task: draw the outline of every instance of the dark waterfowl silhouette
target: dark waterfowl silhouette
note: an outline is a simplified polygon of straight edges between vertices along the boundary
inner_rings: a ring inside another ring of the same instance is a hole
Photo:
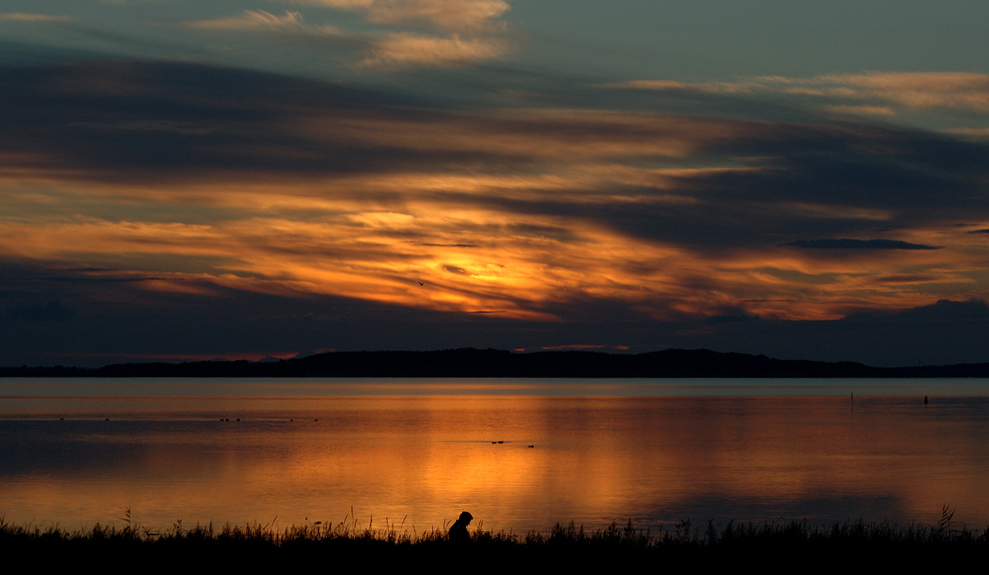
[[[473,519],[472,515],[468,512],[464,511],[454,523],[449,530],[449,541],[454,544],[464,544],[470,542],[470,535],[467,530],[467,526]]]

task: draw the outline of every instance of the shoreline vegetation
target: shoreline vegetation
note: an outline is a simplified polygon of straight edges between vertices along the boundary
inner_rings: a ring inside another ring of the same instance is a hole
[[[420,532],[394,524],[382,529],[358,526],[356,522],[331,523],[313,522],[280,530],[266,524],[182,527],[181,521],[161,532],[130,523],[128,512],[123,528],[98,524],[88,529],[68,531],[57,526],[17,526],[0,519],[0,547],[6,558],[29,557],[37,564],[81,565],[92,560],[161,568],[199,566],[248,567],[307,565],[354,567],[354,559],[364,568],[467,561],[483,571],[502,566],[529,568],[607,566],[633,563],[661,567],[711,565],[735,566],[751,562],[771,565],[776,561],[795,561],[794,567],[825,565],[855,569],[895,566],[916,568],[919,564],[943,568],[948,560],[982,559],[989,548],[989,526],[980,531],[952,525],[953,511],[945,506],[938,524],[901,526],[887,522],[847,521],[816,527],[804,521],[757,524],[733,523],[696,527],[687,520],[657,531],[614,523],[603,529],[587,531],[581,526],[557,524],[549,533],[530,532],[523,535],[472,529],[469,543],[450,543],[443,528]]]
[[[158,362],[115,364],[98,368],[26,366],[0,368],[0,377],[189,377],[204,378],[225,377],[248,378],[366,377],[441,378],[452,377],[475,378],[493,377],[506,378],[989,378],[989,363],[963,364],[939,366],[875,367],[853,362],[826,362],[803,360],[779,360],[760,355],[716,352],[704,349],[694,350],[671,349],[641,354],[619,354],[589,351],[550,351],[519,353],[504,350],[463,348],[437,351],[386,351],[332,352],[297,358],[253,362],[245,360],[230,361],[220,360],[173,363]]]

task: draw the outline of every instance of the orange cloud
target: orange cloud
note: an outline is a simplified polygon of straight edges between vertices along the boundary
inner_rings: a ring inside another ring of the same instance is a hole
[[[55,15],[32,13],[4,13],[0,15],[0,21],[31,22],[63,22],[72,20],[72,17],[63,15]]]
[[[507,52],[507,45],[501,34],[505,24],[497,19],[510,7],[500,0],[316,0],[304,3],[365,13],[368,21],[375,24],[400,25],[424,23],[446,35],[433,35],[410,31],[346,31],[331,25],[307,24],[299,11],[286,11],[282,17],[263,10],[245,10],[240,16],[187,22],[188,27],[206,30],[241,31],[267,31],[272,32],[345,38],[362,45],[365,54],[359,65],[381,69],[394,69],[412,66],[459,66],[500,57]]]
[[[586,110],[512,110],[494,113],[486,117],[449,115],[411,120],[370,116],[362,117],[321,116],[302,118],[289,129],[315,141],[332,142],[350,142],[367,145],[408,148],[420,151],[483,152],[495,154],[533,156],[579,164],[578,159],[600,160],[611,156],[627,162],[629,157],[658,155],[683,158],[698,150],[705,143],[739,137],[748,129],[745,125],[717,120]]]
[[[927,73],[923,72],[903,73],[873,72],[862,74],[843,74],[818,76],[797,84],[808,86],[819,86],[823,94],[846,95],[861,99],[873,99],[884,100],[906,108],[946,108],[965,109],[982,112],[989,112],[989,74],[952,72]]]
[[[869,72],[857,74],[833,74],[802,78],[772,76],[747,78],[736,82],[685,82],[666,80],[636,80],[604,85],[612,88],[659,91],[681,90],[715,94],[777,94],[821,100],[841,100],[859,102],[854,104],[823,104],[831,112],[887,116],[894,115],[897,110],[956,110],[989,113],[989,74],[960,72]]]
[[[188,27],[207,29],[230,30],[240,30],[258,28],[278,29],[289,28],[301,28],[303,24],[303,19],[300,13],[296,11],[292,12],[286,11],[284,16],[278,16],[262,10],[245,10],[241,16],[209,20],[194,21],[187,23]]]
[[[967,232],[988,222],[962,220],[972,213],[969,187],[954,191],[937,214],[923,201],[935,186],[957,184],[956,174],[909,189],[919,172],[936,173],[938,165],[918,169],[915,157],[894,158],[896,138],[917,135],[851,126],[776,124],[583,109],[407,110],[397,106],[321,108],[308,99],[297,105],[290,100],[264,107],[266,123],[246,128],[236,122],[209,125],[184,119],[119,117],[108,112],[72,125],[94,149],[107,132],[141,146],[145,131],[180,143],[164,178],[141,162],[116,169],[127,148],[108,148],[104,165],[98,150],[54,147],[48,138],[31,151],[9,151],[0,156],[0,200],[11,208],[0,215],[0,252],[9,258],[102,270],[88,273],[145,280],[133,284],[143,292],[217,294],[227,289],[286,295],[331,295],[453,313],[483,313],[518,319],[560,320],[599,301],[619,302],[643,318],[674,319],[687,315],[712,316],[731,310],[767,318],[832,319],[860,309],[915,307],[946,296],[975,298],[986,295],[984,236]],[[103,65],[81,80],[70,74],[58,86],[84,95],[122,98],[154,92],[153,85],[120,80],[129,71]],[[937,250],[800,249],[793,240],[827,243],[839,237],[872,246],[900,242],[943,247]],[[864,167],[864,159],[876,158],[880,168],[851,193],[829,179],[844,177],[842,166]],[[892,190],[869,183],[892,172],[901,176]],[[190,142],[198,155],[188,165]],[[821,168],[821,157],[837,159]],[[294,25],[289,15],[274,20]]]
[[[502,25],[498,20],[510,7],[508,3],[502,0],[297,0],[297,3],[324,6],[336,9],[364,12],[370,22],[385,24],[425,23],[443,29],[458,31],[492,27]]]
[[[42,195],[35,218],[24,208],[17,219],[0,218],[0,249],[9,256],[38,261],[86,262],[95,267],[153,277],[141,285],[146,290],[209,294],[209,284],[233,289],[284,294],[328,294],[451,312],[493,312],[509,318],[552,320],[559,306],[589,298],[624,301],[657,319],[671,319],[671,313],[710,315],[730,306],[764,318],[833,319],[858,309],[923,305],[943,287],[964,292],[979,287],[966,273],[985,268],[981,238],[962,229],[919,230],[899,236],[905,241],[951,244],[952,250],[842,253],[781,247],[771,251],[738,249],[720,253],[703,253],[630,235],[585,220],[553,215],[523,214],[490,206],[472,206],[429,195],[432,184],[423,175],[419,184],[411,177],[409,193],[385,206],[380,200],[324,197],[308,183],[295,186],[258,185],[246,195],[270,199],[248,210],[234,185],[202,186],[149,197],[140,190],[122,194],[130,203],[143,196],[147,208],[202,198],[221,207],[227,215],[209,224],[98,219],[93,217],[51,218],[42,208],[51,201]],[[316,209],[305,219],[289,219],[286,214],[306,205]],[[937,281],[889,281],[908,277],[936,277]],[[184,257],[199,267],[185,269]],[[374,188],[374,177],[362,186]],[[511,183],[525,190],[517,178]]]
[[[411,65],[456,66],[499,57],[505,53],[506,47],[502,41],[492,38],[464,38],[457,34],[447,37],[427,36],[409,33],[389,34],[373,43],[369,56],[362,63],[367,66],[379,68],[387,68],[402,67]]]

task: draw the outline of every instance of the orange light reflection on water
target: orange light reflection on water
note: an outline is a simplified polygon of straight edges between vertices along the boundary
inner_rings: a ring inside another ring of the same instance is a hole
[[[231,398],[197,398],[199,407],[211,405],[227,417],[180,417],[190,406],[179,402],[167,420],[129,419],[121,411],[108,421],[3,421],[5,436],[23,438],[21,450],[4,455],[8,463],[0,473],[7,521],[56,521],[66,526],[116,520],[127,505],[136,520],[159,529],[181,518],[188,524],[278,520],[283,526],[308,520],[341,521],[354,508],[359,524],[406,521],[406,528],[439,527],[466,508],[489,529],[546,530],[555,522],[572,520],[593,528],[630,518],[639,525],[669,525],[680,519],[759,522],[787,518],[823,521],[858,519],[935,522],[945,502],[957,509],[956,520],[975,525],[989,521],[989,499],[981,485],[989,467],[985,400],[947,399],[925,406],[914,397],[856,398],[854,409],[847,397],[683,397],[389,396],[259,399],[247,403]]]

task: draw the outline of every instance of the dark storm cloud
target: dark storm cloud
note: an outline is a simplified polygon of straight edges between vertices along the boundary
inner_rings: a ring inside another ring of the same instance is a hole
[[[870,240],[844,239],[800,240],[783,244],[783,246],[795,247],[805,249],[858,249],[881,250],[928,250],[939,249],[939,247],[893,240],[874,239]]]

